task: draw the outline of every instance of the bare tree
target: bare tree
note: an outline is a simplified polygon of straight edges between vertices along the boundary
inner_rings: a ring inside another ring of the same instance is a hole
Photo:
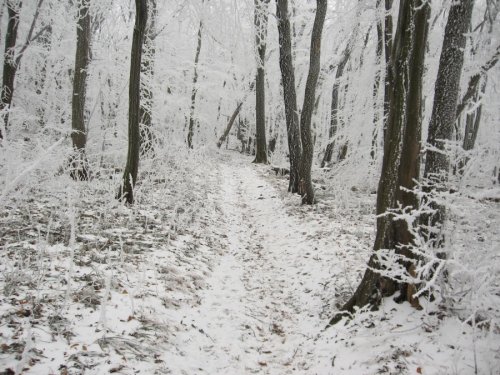
[[[317,0],[317,6],[311,39],[310,54],[310,63],[308,76],[307,78],[303,105],[301,114],[300,127],[302,147],[302,156],[300,168],[300,176],[299,191],[302,196],[302,203],[307,204],[314,204],[314,190],[311,178],[311,170],[314,151],[314,146],[311,133],[311,121],[314,108],[316,88],[320,70],[321,42],[323,27],[327,9],[327,0]]]
[[[141,138],[141,155],[154,151],[154,136],[152,130],[152,118],[153,94],[152,85],[154,77],[155,47],[157,12],[157,5],[156,0],[149,0],[149,5],[148,9],[149,11],[148,22],[145,34],[143,55],[141,67],[141,72],[142,76],[141,83],[141,104],[140,108],[141,114],[140,116],[141,120],[140,134]]]
[[[136,14],[131,53],[131,61],[129,91],[129,113],[128,136],[129,137],[128,148],[127,161],[123,177],[122,185],[119,192],[119,199],[124,199],[128,204],[133,204],[134,200],[133,190],[137,180],[140,150],[140,93],[141,87],[140,83],[141,79],[140,75],[141,71],[142,50],[148,15],[147,0],[136,0]]]
[[[299,192],[299,172],[302,149],[297,104],[295,84],[295,76],[292,55],[292,51],[291,34],[287,0],[276,0],[276,13],[278,21],[279,43],[280,60],[279,61],[282,79],[288,140],[290,167],[289,191],[293,193]]]
[[[391,249],[395,251],[398,240],[403,242],[402,252],[408,236],[406,227],[394,225],[390,216],[384,215],[388,210],[396,207],[397,200],[403,197],[399,186],[410,187],[418,177],[418,154],[419,136],[421,129],[421,107],[422,73],[428,29],[428,22],[430,7],[426,0],[401,0],[397,29],[391,57],[394,74],[394,85],[390,95],[390,109],[387,124],[387,136],[385,141],[382,171],[378,186],[377,201],[377,229],[374,250]],[[402,289],[402,296],[418,306],[418,301],[412,300],[412,288],[395,280],[383,278],[375,270],[380,270],[376,252],[370,258],[367,269],[356,291],[341,310],[352,312],[356,306],[360,307],[369,304],[377,305],[382,295],[390,295],[398,288]],[[339,313],[329,323],[334,324],[341,319],[344,313]],[[410,262],[407,266],[412,267]]]
[[[266,128],[265,101],[265,64],[266,44],[268,17],[268,8],[269,0],[254,0],[255,8],[254,22],[255,32],[255,42],[257,53],[256,95],[256,155],[253,163],[268,163],[267,156]]]
[[[470,26],[472,11],[474,4],[474,0],[462,0],[454,2],[451,6],[446,26],[435,89],[434,102],[427,141],[430,147],[426,154],[425,177],[445,183],[449,167],[449,159],[444,150],[446,140],[452,139],[456,117],[461,75],[464,59],[464,52],[466,41],[466,33]]]
[[[25,52],[31,43],[43,34],[45,30],[50,26],[48,25],[41,29],[37,34],[33,35],[42,4],[44,0],[38,0],[35,11],[26,40],[18,52],[16,54],[17,39],[19,20],[22,4],[22,0],[17,1],[13,0],[7,0],[8,20],[7,31],[5,43],[4,58],[4,65],[2,85],[0,100],[0,113],[4,110],[9,110],[11,106],[14,93],[14,83],[18,67],[20,66],[21,60]],[[6,130],[9,122],[9,116],[8,112],[4,114],[4,126]],[[0,139],[4,138],[0,129]]]
[[[197,91],[198,69],[198,65],[202,44],[202,35],[203,23],[204,22],[200,21],[198,30],[197,39],[197,45],[194,63],[194,70],[192,86],[191,102],[190,111],[190,115],[188,129],[187,143],[189,148],[193,148],[193,142],[195,119],[194,117],[195,113],[195,107]],[[204,1],[202,0],[202,5]]]
[[[335,139],[339,125],[339,100],[340,82],[344,72],[345,66],[346,66],[351,54],[353,39],[350,39],[344,51],[342,57],[336,68],[335,81],[332,89],[332,93],[330,113],[330,118],[329,137],[330,141],[327,146],[322,160],[321,167],[324,167],[331,162],[335,145]]]
[[[87,134],[85,116],[86,88],[90,56],[91,21],[90,10],[90,0],[81,0],[78,2],[77,37],[77,43],[73,84],[72,109],[72,131],[71,135],[74,152],[71,162],[72,167],[71,174],[72,178],[76,180],[86,180],[88,177],[88,164],[86,160],[85,153]]]
[[[434,102],[427,140],[428,148],[426,154],[425,170],[424,175],[430,185],[429,189],[445,189],[447,184],[450,161],[445,149],[445,142],[452,139],[456,117],[461,77],[464,59],[464,51],[466,43],[466,33],[470,26],[474,0],[460,0],[451,4],[448,20],[446,25],[437,78],[435,86]],[[436,213],[423,219],[433,227],[439,226],[443,221],[445,216],[445,207],[436,205]],[[440,247],[442,239],[440,235],[436,235],[432,230],[428,237],[435,242],[434,247]]]

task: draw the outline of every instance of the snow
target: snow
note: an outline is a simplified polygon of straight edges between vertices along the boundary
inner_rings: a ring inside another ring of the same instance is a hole
[[[286,177],[278,177],[266,166],[252,164],[250,157],[222,150],[219,154],[183,155],[160,167],[151,167],[160,183],[141,186],[137,207],[127,207],[114,203],[95,205],[98,200],[112,199],[113,190],[108,179],[72,186],[83,198],[81,204],[76,200],[47,217],[54,202],[38,202],[30,220],[22,216],[27,207],[5,208],[2,214],[2,247],[0,309],[0,371],[9,368],[17,373],[36,374],[101,374],[109,372],[127,374],[400,374],[496,374],[500,366],[500,332],[494,319],[489,326],[470,324],[435,301],[421,301],[425,309],[417,312],[407,304],[397,304],[388,297],[378,311],[360,311],[350,320],[325,328],[334,312],[351,294],[362,276],[374,237],[374,195],[353,189],[348,191],[355,207],[346,201],[339,205],[330,193],[318,192],[319,204],[312,207],[300,206],[300,197],[288,194]],[[71,212],[75,212],[75,243],[67,242]]]

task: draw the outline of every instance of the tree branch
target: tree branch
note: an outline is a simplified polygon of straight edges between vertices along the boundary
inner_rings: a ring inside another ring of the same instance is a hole
[[[481,78],[485,76],[489,70],[493,68],[497,63],[500,56],[500,44],[496,49],[496,50],[492,57],[482,66],[479,72],[475,74],[469,79],[468,88],[457,107],[456,114],[456,118],[458,118],[470,102],[475,93],[480,82]]]
[[[24,53],[29,46],[31,42],[39,37],[46,27],[44,28],[32,38],[32,35],[40,12],[41,4],[42,6],[44,0],[39,0],[37,6],[31,25],[25,43],[18,54],[15,61],[16,61],[16,66],[19,66],[19,64]]]

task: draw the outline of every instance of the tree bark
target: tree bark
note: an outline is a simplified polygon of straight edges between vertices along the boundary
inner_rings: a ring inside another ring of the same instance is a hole
[[[320,70],[321,42],[323,27],[327,9],[327,0],[317,0],[317,6],[311,39],[309,72],[307,78],[303,105],[301,114],[300,127],[302,147],[302,158],[300,168],[300,182],[299,186],[303,204],[313,204],[315,199],[314,196],[314,189],[311,178],[311,170],[314,151],[314,146],[311,134],[311,125],[312,115],[314,108],[316,88]]]
[[[133,190],[137,180],[140,150],[140,93],[141,87],[140,83],[141,79],[140,75],[141,69],[142,50],[148,14],[147,0],[136,0],[136,16],[132,43],[129,94],[129,113],[128,136],[129,136],[127,162],[124,172],[121,190],[119,194],[119,198],[125,200],[128,204],[133,204],[134,200]]]
[[[427,149],[424,175],[428,182],[427,191],[442,190],[446,188],[450,166],[450,161],[445,149],[445,142],[452,139],[456,117],[461,77],[464,59],[464,53],[466,42],[466,33],[470,26],[474,0],[461,0],[452,3],[445,29],[443,44],[435,87],[434,101],[427,140],[427,144],[432,148]],[[442,205],[432,204],[435,209],[435,213],[421,218],[430,227],[439,227],[445,219],[445,209]],[[431,232],[427,234],[432,246],[439,248],[442,244],[442,235]]]
[[[71,159],[71,177],[76,180],[84,180],[88,179],[88,164],[86,161],[85,152],[87,133],[85,118],[86,86],[90,56],[91,20],[89,8],[90,4],[90,0],[80,0],[78,6],[77,35],[77,42],[73,85],[72,108],[72,131],[71,136],[74,152]]]
[[[372,135],[372,142],[370,154],[371,159],[374,160],[378,149],[378,138],[380,117],[378,108],[379,104],[378,99],[380,88],[383,80],[383,76],[381,72],[382,68],[382,58],[384,46],[383,22],[380,16],[381,4],[381,0],[377,0],[376,7],[376,28],[377,34],[376,57],[376,61],[377,69],[374,82],[373,91],[374,115],[374,120]]]
[[[451,140],[456,119],[457,107],[466,41],[466,34],[470,24],[474,0],[461,0],[454,2],[451,6],[445,31],[437,78],[435,86],[434,104],[430,122],[427,144],[433,148],[427,149],[425,169],[425,177],[435,182],[446,183],[450,162],[445,150],[445,140]]]
[[[197,37],[197,46],[194,63],[194,67],[193,84],[191,98],[190,115],[187,140],[188,146],[191,150],[193,147],[194,125],[195,120],[194,118],[195,106],[197,91],[198,69],[197,71],[202,42],[202,32],[203,24],[201,20],[200,22]]]
[[[280,57],[279,61],[282,79],[287,129],[290,164],[290,170],[289,191],[293,193],[299,192],[299,172],[302,149],[299,125],[294,71],[292,58],[291,35],[290,24],[288,12],[288,0],[276,0],[276,11],[278,22],[279,41],[280,47],[279,49]]]
[[[141,125],[140,129],[141,149],[141,155],[143,155],[154,152],[154,136],[152,130],[152,120],[153,94],[152,85],[154,78],[155,41],[156,33],[157,5],[156,0],[149,0],[149,5],[148,9],[149,11],[148,24],[145,32],[144,45],[144,49],[141,67],[141,72],[142,76],[141,83],[141,102],[140,111]]]
[[[9,110],[11,105],[14,89],[14,82],[17,69],[15,51],[18,31],[20,10],[22,6],[22,1],[16,6],[12,0],[7,1],[8,22],[5,40],[4,59],[3,76],[0,103],[0,111]],[[7,130],[9,116],[7,111],[4,115],[4,129]],[[0,128],[0,139],[3,139],[3,135]]]
[[[409,80],[407,91],[407,118],[404,127],[402,150],[399,166],[396,200],[403,208],[418,209],[418,199],[412,191],[420,177],[420,160],[423,100],[422,96],[425,53],[429,27],[430,4],[427,2],[420,5],[420,10],[415,12],[414,19],[414,40],[410,57]],[[415,257],[408,247],[413,242],[413,236],[408,228],[408,224],[405,220],[392,221],[395,242],[398,246],[395,251],[406,258],[404,265],[410,274],[414,266],[412,261]],[[401,294],[401,300],[408,300],[414,307],[421,309],[418,299],[413,297],[416,292],[416,286],[411,284],[399,283],[399,287]]]
[[[387,125],[390,109],[390,99],[393,86],[393,63],[391,58],[393,46],[393,27],[392,10],[393,0],[385,0],[384,36],[385,71],[384,94],[384,119],[383,140],[385,140]]]
[[[394,87],[391,91],[387,135],[384,146],[384,153],[382,171],[378,186],[377,201],[377,228],[374,251],[382,249],[394,249],[397,242],[401,237],[401,233],[396,233],[400,228],[393,225],[391,218],[387,215],[382,215],[390,209],[395,208],[399,192],[399,186],[407,182],[407,178],[418,176],[418,153],[414,153],[418,146],[421,121],[421,104],[422,70],[428,26],[429,6],[426,0],[402,0],[399,12],[397,29],[394,46],[391,56],[394,69]],[[370,258],[366,272],[356,291],[349,301],[344,306],[342,310],[353,312],[355,306],[361,307],[368,304],[375,306],[379,304],[382,296],[392,294],[400,285],[393,280],[382,278],[379,273],[371,270],[380,269],[374,253]],[[346,313],[337,314],[329,324],[336,324]],[[405,172],[404,168],[409,168],[410,172]]]
[[[256,95],[256,155],[253,163],[261,163],[268,164],[267,155],[266,128],[265,103],[265,62],[266,44],[268,17],[268,8],[269,0],[254,0],[255,8],[254,22],[255,30],[255,41],[257,53]]]
[[[343,53],[343,57],[337,66],[334,84],[332,90],[330,126],[329,131],[329,137],[330,141],[326,149],[321,165],[322,168],[330,163],[333,155],[333,151],[335,146],[335,137],[338,130],[339,97],[340,82],[340,78],[342,77],[345,67],[350,57],[352,47],[351,40],[346,47]]]

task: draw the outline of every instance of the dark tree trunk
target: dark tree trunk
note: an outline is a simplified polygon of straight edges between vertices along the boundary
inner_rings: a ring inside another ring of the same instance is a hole
[[[347,90],[348,84],[344,84],[341,91],[340,81],[344,73],[345,68],[350,59],[353,48],[359,34],[360,23],[358,21],[355,26],[344,50],[340,61],[337,65],[334,84],[332,88],[331,111],[329,134],[329,142],[326,148],[321,164],[322,168],[331,163],[336,140],[335,137],[341,124],[339,115],[341,106],[340,99],[340,93]],[[345,150],[345,155],[347,152],[348,145],[346,141],[340,148],[337,159],[339,162],[342,158],[339,156],[344,153],[342,150]],[[357,2],[356,19],[360,19],[363,8],[362,2]]]
[[[17,69],[15,50],[17,38],[19,22],[19,17],[22,4],[20,1],[18,6],[13,0],[7,1],[8,21],[5,41],[4,58],[3,76],[0,103],[0,111],[9,110],[11,105],[14,89],[14,82]],[[4,115],[4,128],[7,129],[9,116],[7,111]],[[3,134],[0,128],[0,139],[3,139]]]
[[[255,39],[257,54],[257,61],[256,90],[256,156],[253,163],[268,163],[267,156],[266,127],[265,120],[266,120],[265,111],[265,64],[266,42],[268,18],[268,8],[269,0],[254,0],[255,6],[254,24],[256,32]]]
[[[72,131],[71,135],[74,152],[71,162],[71,175],[74,180],[86,180],[88,177],[88,164],[85,157],[86,137],[87,131],[85,117],[86,85],[90,60],[91,19],[89,10],[90,0],[81,0],[78,5],[77,38],[77,43],[73,84],[72,109]]]
[[[452,138],[456,117],[461,75],[464,59],[464,53],[466,42],[465,33],[469,30],[474,0],[462,0],[454,2],[451,6],[445,31],[437,78],[435,86],[434,104],[429,127],[427,142],[435,151],[431,149],[427,150],[425,169],[425,177],[437,182],[446,183],[450,164],[449,159],[445,152],[445,141]]]
[[[202,33],[203,23],[200,21],[197,37],[197,46],[194,63],[194,67],[193,84],[191,98],[190,115],[188,129],[188,134],[187,139],[188,147],[192,149],[193,147],[193,142],[195,119],[194,117],[195,113],[195,107],[197,91],[198,70],[198,66],[199,58],[201,50],[202,42]]]
[[[243,104],[246,100],[249,94],[254,90],[255,86],[255,81],[252,81],[249,87],[249,90],[238,104],[229,120],[224,132],[217,143],[217,147],[220,148],[224,141],[226,140],[241,109]],[[241,125],[238,130],[238,139],[243,142]]]
[[[380,15],[382,7],[381,0],[377,0],[376,8],[377,18],[376,30],[377,32],[376,60],[377,70],[374,82],[373,92],[374,114],[374,128],[372,134],[372,142],[370,154],[371,159],[374,160],[377,153],[378,147],[377,143],[378,143],[379,126],[380,118],[378,106],[379,106],[378,98],[382,82],[384,78],[381,72],[382,68],[382,58],[384,47],[384,28],[381,16]]]
[[[243,102],[239,102],[237,106],[230,119],[223,134],[217,143],[217,147],[220,148],[228,136],[240,111],[243,104]]]
[[[141,100],[140,113],[141,123],[140,128],[141,150],[141,155],[154,152],[154,136],[152,130],[152,119],[153,95],[152,85],[154,77],[155,44],[156,32],[157,4],[155,0],[149,0],[149,12],[148,23],[145,34],[144,43],[144,55],[142,59],[141,72],[142,76],[141,83]]]
[[[302,204],[314,204],[314,189],[311,178],[311,170],[314,152],[314,146],[311,134],[311,125],[312,115],[314,108],[316,88],[320,70],[321,42],[322,32],[327,9],[327,0],[317,0],[317,6],[311,39],[310,56],[310,65],[306,85],[303,105],[301,115],[300,127],[302,147],[302,158],[300,168],[300,178],[299,191],[302,196]]]
[[[374,251],[382,249],[395,249],[396,242],[407,234],[397,233],[401,228],[393,225],[392,219],[388,215],[379,216],[396,207],[397,198],[400,197],[399,186],[406,184],[409,177],[418,177],[418,155],[419,139],[421,120],[421,104],[422,70],[428,26],[429,6],[425,0],[402,0],[399,11],[398,24],[393,52],[391,56],[394,69],[394,86],[390,96],[390,109],[388,121],[387,136],[385,141],[382,171],[377,193],[377,231],[374,247]],[[391,294],[400,286],[393,280],[381,278],[379,274],[370,269],[379,269],[375,254],[370,257],[367,269],[361,282],[351,299],[344,305],[343,310],[352,312],[355,306],[360,307],[369,304],[376,306],[380,301],[381,296]],[[344,314],[339,314],[331,320],[330,324],[336,323]],[[410,169],[407,173],[404,168]],[[406,228],[402,228],[406,232]]]
[[[4,19],[3,18],[4,10],[5,6],[5,2],[3,1],[2,0],[0,7],[0,20]],[[2,28],[0,28],[0,40],[2,40]]]
[[[425,53],[429,26],[430,6],[427,2],[420,10],[415,13],[414,20],[415,26],[413,47],[410,59],[409,80],[407,91],[407,117],[404,129],[401,159],[399,165],[399,179],[396,197],[397,202],[403,207],[418,208],[418,199],[412,191],[420,176],[420,159],[423,103],[422,95]],[[402,220],[392,221],[394,228],[394,241],[398,246],[396,252],[404,256],[407,260],[404,264],[407,270],[411,274],[414,268],[412,261],[414,255],[408,248],[412,241],[413,237],[406,222]],[[412,296],[416,293],[416,285],[400,283],[401,299],[407,299],[414,307],[422,309],[417,299]]]
[[[384,102],[384,120],[383,139],[385,143],[386,131],[390,108],[390,98],[393,85],[393,63],[391,58],[393,45],[393,29],[392,10],[393,0],[385,0],[384,36],[384,43],[385,65]]]
[[[331,162],[335,145],[335,137],[338,130],[339,96],[340,82],[340,78],[342,77],[345,67],[349,59],[352,47],[350,42],[344,51],[342,59],[338,65],[336,70],[335,81],[332,90],[331,108],[331,112],[329,134],[329,138],[330,142],[327,146],[321,165],[322,168],[329,164]]]
[[[14,91],[14,83],[17,70],[20,65],[21,60],[24,53],[32,42],[40,37],[44,32],[50,28],[50,24],[46,26],[33,36],[34,31],[41,7],[45,0],[38,0],[35,12],[27,36],[26,41],[18,52],[15,51],[19,18],[22,1],[20,1],[17,7],[9,0],[7,2],[9,21],[7,28],[7,33],[5,46],[3,83],[0,100],[0,111],[11,108]],[[7,129],[9,118],[7,111],[4,118],[5,129]],[[2,138],[1,129],[0,131],[0,139]]]
[[[142,50],[148,14],[147,0],[136,0],[136,14],[131,53],[130,83],[129,88],[129,118],[128,135],[129,139],[128,146],[127,162],[124,172],[121,190],[118,197],[125,200],[128,204],[133,204],[134,200],[133,190],[137,180],[140,150],[140,92],[141,88],[140,81]]]
[[[290,164],[290,172],[289,191],[293,193],[299,192],[299,171],[302,149],[300,134],[294,71],[292,58],[291,35],[290,24],[288,12],[288,0],[276,0],[276,11],[278,22],[278,26],[280,50],[280,57],[279,61],[282,79],[287,129]]]
[[[427,150],[424,176],[430,183],[428,190],[434,189],[441,190],[446,188],[450,165],[450,161],[445,149],[445,141],[452,139],[456,117],[464,55],[466,40],[466,33],[470,26],[474,0],[461,0],[454,2],[451,6],[445,31],[437,78],[435,85],[434,101],[427,140],[427,144],[432,147]],[[444,221],[445,211],[443,206],[434,205],[436,210],[435,214],[422,218],[427,224],[436,228]],[[441,247],[442,236],[431,232],[429,238],[435,247]]]
[[[463,141],[463,145],[462,146],[464,150],[469,151],[473,149],[474,147],[478,132],[481,118],[482,114],[482,104],[479,104],[477,108],[471,113],[467,113],[466,118],[466,123]],[[473,101],[477,102],[481,101],[480,96],[485,94],[486,88],[486,79],[482,84],[480,89],[478,88],[474,96]],[[464,161],[464,166],[468,162]]]

